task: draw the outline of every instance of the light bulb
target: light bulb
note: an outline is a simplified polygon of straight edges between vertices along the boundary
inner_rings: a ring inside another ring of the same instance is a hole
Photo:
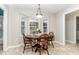
[[[40,15],[35,16],[38,18],[42,18],[43,16],[39,14]]]

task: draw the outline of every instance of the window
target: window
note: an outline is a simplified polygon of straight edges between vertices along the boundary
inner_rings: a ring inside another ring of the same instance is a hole
[[[24,33],[25,31],[25,22],[23,21],[21,21],[21,33]]]
[[[47,22],[43,22],[43,32],[47,32]]]
[[[39,27],[39,26],[38,22],[30,22],[30,33],[35,34],[37,34],[37,30]]]
[[[34,34],[38,34],[40,32],[48,32],[48,19],[47,18],[39,19],[33,18],[35,17],[32,18],[21,15],[21,33]]]

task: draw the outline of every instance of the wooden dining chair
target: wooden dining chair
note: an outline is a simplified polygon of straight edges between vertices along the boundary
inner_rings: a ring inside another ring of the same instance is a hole
[[[51,43],[54,49],[54,47],[53,41],[55,40],[55,36],[53,32],[49,32],[49,37],[48,42],[52,42]]]
[[[23,34],[23,38],[24,44],[23,53],[24,53],[26,46],[29,45],[31,46],[33,52],[32,43],[32,39],[31,39],[26,36],[25,35],[23,32],[22,36]]]
[[[48,55],[49,55],[48,46],[48,41],[49,37],[48,34],[44,34],[40,35],[38,42],[39,40],[38,49],[38,50],[41,56],[41,52],[42,50],[46,50]]]

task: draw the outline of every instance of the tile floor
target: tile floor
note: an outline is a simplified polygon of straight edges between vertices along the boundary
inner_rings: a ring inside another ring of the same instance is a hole
[[[48,51],[49,49],[49,54],[52,55],[79,55],[79,44],[76,45],[72,44],[68,44],[64,46],[58,45],[60,44],[55,44],[55,48],[53,48],[50,44]],[[9,49],[8,51],[1,53],[4,55],[39,55],[39,52],[34,53],[36,52],[32,52],[32,50],[30,48],[26,49],[24,54],[22,53],[23,51],[23,46],[21,46],[21,47]],[[42,55],[47,55],[46,51],[44,51],[43,50]]]

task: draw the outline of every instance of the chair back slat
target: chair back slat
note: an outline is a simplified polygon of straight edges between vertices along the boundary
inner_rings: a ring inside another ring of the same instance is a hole
[[[56,39],[54,38],[55,36],[53,32],[49,32],[49,40],[55,41],[54,40]]]
[[[26,36],[25,35],[23,32],[23,37],[24,43],[25,45],[28,41],[29,43],[33,40],[32,39]]]

